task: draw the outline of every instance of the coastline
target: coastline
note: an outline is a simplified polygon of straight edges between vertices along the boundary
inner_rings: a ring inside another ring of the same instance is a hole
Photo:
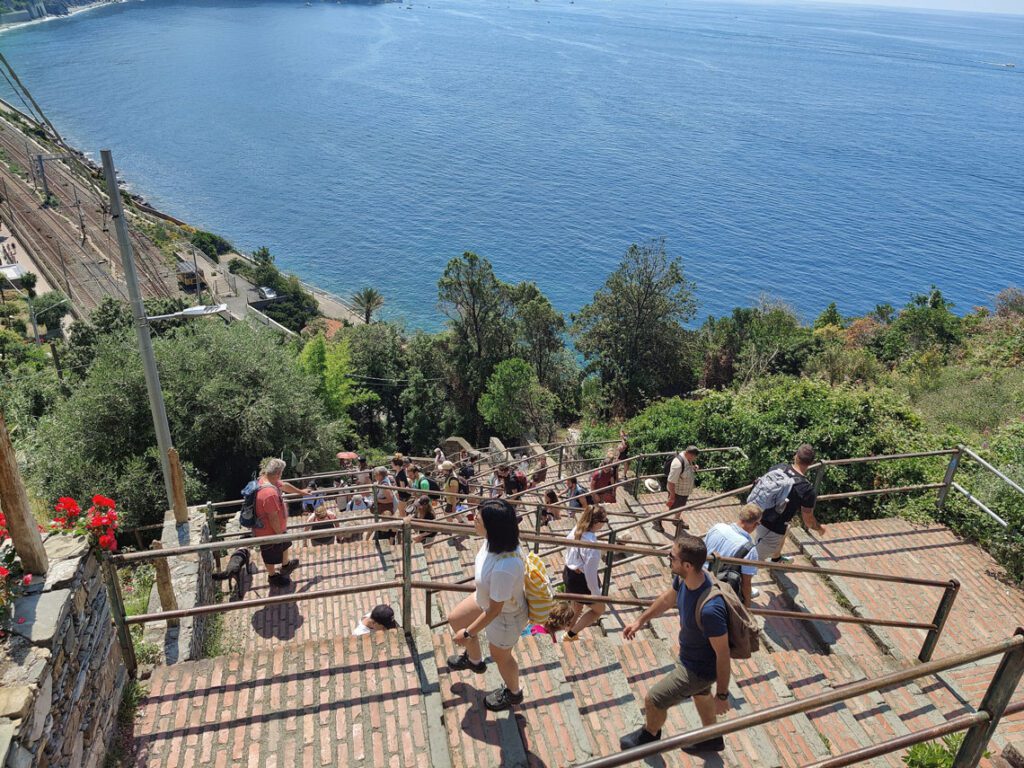
[[[0,35],[13,30],[44,23],[60,19],[67,19],[73,16],[87,12],[107,5],[131,2],[131,0],[95,0],[97,1],[74,7],[67,14],[59,15],[48,15],[41,18],[7,24],[0,25]]]

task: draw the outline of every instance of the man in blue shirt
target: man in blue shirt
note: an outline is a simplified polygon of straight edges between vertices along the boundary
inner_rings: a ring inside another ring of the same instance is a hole
[[[738,523],[719,523],[711,527],[704,537],[706,547],[709,553],[715,553],[722,556],[755,561],[760,559],[758,547],[754,543],[752,536],[762,520],[762,511],[756,504],[748,503],[739,509]],[[751,598],[758,596],[758,591],[752,587],[752,578],[757,572],[756,566],[739,565],[724,565],[718,572],[719,580],[732,586],[737,592],[746,607],[751,605]]]
[[[659,740],[668,709],[692,697],[702,723],[706,726],[714,724],[718,715],[725,714],[729,708],[728,688],[731,674],[727,608],[721,596],[717,595],[706,602],[701,611],[701,627],[697,623],[696,610],[712,583],[704,567],[707,557],[707,548],[700,538],[684,533],[675,542],[670,552],[670,567],[674,576],[672,587],[657,598],[634,623],[624,628],[623,636],[629,641],[649,622],[674,606],[679,609],[680,625],[679,639],[680,653],[675,668],[651,688],[645,699],[645,726],[619,740],[623,750]],[[725,749],[722,737],[716,737],[684,748],[685,752],[692,754]],[[715,683],[715,696],[711,695],[711,685]]]

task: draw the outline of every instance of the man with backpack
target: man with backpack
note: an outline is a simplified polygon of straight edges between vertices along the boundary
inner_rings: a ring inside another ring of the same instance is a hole
[[[798,449],[791,464],[781,463],[770,468],[768,472],[757,480],[747,499],[747,503],[755,503],[763,512],[762,521],[755,531],[753,538],[762,558],[768,558],[775,562],[782,562],[791,560],[781,555],[789,523],[799,511],[806,527],[822,536],[826,535],[826,529],[817,520],[814,514],[817,495],[806,474],[815,461],[815,450],[808,444],[801,444]]]
[[[685,506],[695,485],[695,472],[700,467],[695,463],[700,451],[695,445],[690,445],[683,451],[674,456],[666,465],[667,509],[675,509]],[[680,530],[688,530],[689,526],[682,518],[682,512],[676,512],[676,519],[677,535]],[[662,523],[659,519],[653,524],[653,528],[660,533],[665,533]]]
[[[735,523],[719,523],[712,526],[704,536],[707,551],[721,556],[744,560],[756,561],[760,559],[757,547],[752,537],[762,518],[762,510],[755,504],[746,504],[739,509],[739,520]],[[757,596],[758,592],[752,586],[752,578],[757,572],[757,567],[745,565],[727,564],[721,566],[717,574],[719,581],[732,587],[745,606],[750,607],[752,597]]]
[[[254,536],[273,536],[285,533],[287,528],[287,515],[281,489],[294,487],[282,481],[282,475],[286,465],[284,461],[278,458],[266,459],[262,473],[258,478],[254,501],[255,525],[253,529]],[[299,559],[292,559],[282,565],[285,555],[292,542],[281,542],[273,544],[262,545],[260,549],[261,557],[267,569],[269,585],[277,587],[287,587],[290,583],[289,574],[299,566]]]
[[[680,613],[679,656],[674,669],[651,688],[645,698],[645,726],[619,739],[623,751],[659,740],[668,709],[692,697],[702,724],[707,727],[728,711],[732,658],[748,658],[758,645],[757,626],[729,588],[725,588],[704,569],[708,551],[700,538],[682,533],[670,549],[670,568],[673,574],[672,586],[652,603],[635,622],[624,628],[623,637],[629,641],[653,619],[675,606]],[[684,748],[689,755],[724,750],[723,737],[715,737]]]

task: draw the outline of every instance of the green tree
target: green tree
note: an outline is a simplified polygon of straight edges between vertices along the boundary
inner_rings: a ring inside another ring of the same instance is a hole
[[[843,320],[838,310],[836,302],[831,302],[815,320],[813,326],[815,330],[831,326],[839,328],[844,328]]]
[[[632,244],[616,270],[594,296],[593,301],[573,316],[572,332],[577,348],[587,361],[590,369],[599,375],[615,415],[630,414],[659,394],[683,391],[692,383],[685,351],[690,335],[682,325],[694,316],[696,305],[693,295],[693,284],[685,278],[680,260],[667,254],[662,239],[641,245]]]
[[[369,287],[364,287],[352,295],[351,300],[355,309],[362,314],[366,324],[370,324],[374,313],[383,307],[384,303],[384,297],[375,288]]]
[[[554,431],[554,410],[557,400],[552,393],[542,386],[529,363],[519,358],[511,358],[498,364],[489,378],[486,390],[479,400],[479,410],[486,423],[496,431],[501,437],[515,439],[531,434],[541,442],[549,441]]]
[[[877,336],[873,347],[881,359],[891,363],[895,363],[935,349],[943,356],[962,343],[964,335],[963,320],[952,312],[953,304],[945,300],[941,292],[934,285],[930,293],[914,295],[909,302],[889,324],[886,330]]]
[[[529,362],[541,383],[548,387],[559,355],[565,347],[564,336],[566,328],[565,319],[551,304],[547,297],[531,282],[524,282],[510,288],[509,296],[514,314],[514,327],[517,356]]]
[[[226,326],[217,322],[195,321],[153,341],[172,437],[183,460],[192,490],[191,498],[235,498],[261,458],[270,455],[307,456],[312,463],[328,467],[332,453],[347,437],[343,424],[327,421],[314,379],[298,369],[293,354],[274,332],[239,323]],[[130,501],[120,503],[128,525],[160,521],[165,503],[155,450],[155,440],[141,363],[130,332],[102,335],[96,345],[94,362],[67,400],[58,403],[51,413],[41,420],[32,442],[30,473],[42,497],[52,500],[62,495],[83,497],[106,490],[129,477],[138,481]]]
[[[400,397],[405,381],[408,363],[405,334],[398,325],[384,321],[368,325],[360,324],[345,329],[344,334],[350,345],[352,374],[360,378],[361,385],[377,394],[374,399],[363,404],[354,414],[358,432],[372,444],[395,448],[397,438],[402,434],[404,411]]]
[[[400,438],[399,447],[414,454],[426,455],[446,437],[458,432],[459,418],[449,394],[447,383],[449,379],[447,363],[449,353],[446,345],[451,335],[446,333],[432,335],[419,332],[410,337],[407,344],[408,367],[406,375],[408,379],[399,396],[403,417],[403,431]]]
[[[450,260],[438,284],[440,306],[447,318],[450,331],[452,388],[458,409],[465,417],[464,430],[474,439],[481,439],[482,423],[477,406],[487,381],[497,363],[509,356],[514,336],[512,315],[507,286],[497,279],[490,262],[471,252],[466,252],[460,257]]]
[[[70,304],[66,296],[61,291],[50,291],[38,296],[33,302],[33,307],[38,324],[44,325],[49,329],[59,328],[61,321],[70,311]]]
[[[21,286],[27,294],[30,299],[35,297],[36,293],[35,289],[37,284],[38,279],[36,274],[29,272],[25,272],[20,279]]]
[[[360,406],[376,400],[376,395],[359,387],[352,377],[350,342],[344,336],[328,342],[322,333],[308,339],[297,357],[297,367],[312,379],[316,391],[331,417],[338,420],[346,430],[351,430],[354,423],[354,413]]]

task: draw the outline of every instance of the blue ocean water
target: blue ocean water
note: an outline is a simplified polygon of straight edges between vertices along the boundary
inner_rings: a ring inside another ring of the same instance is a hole
[[[436,280],[448,259],[468,248],[488,257],[505,281],[534,280],[564,312],[586,304],[632,241],[663,236],[697,286],[701,317],[768,295],[784,298],[808,318],[834,299],[844,313],[866,311],[882,300],[898,304],[935,282],[963,309],[986,302],[1003,286],[1024,283],[1024,17],[821,6],[744,5],[694,0],[445,0],[371,6],[289,0],[144,0],[0,34],[0,46],[53,120],[72,142],[91,153],[110,146],[123,176],[151,202],[246,249],[267,244],[283,267],[342,295],[369,284],[384,292],[390,314],[414,326],[437,327]]]

